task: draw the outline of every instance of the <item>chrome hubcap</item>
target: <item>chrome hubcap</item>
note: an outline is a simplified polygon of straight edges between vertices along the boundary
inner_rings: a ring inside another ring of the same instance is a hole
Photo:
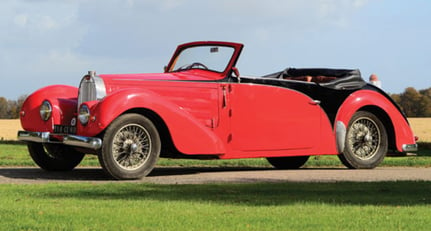
[[[378,127],[374,121],[366,117],[361,117],[356,120],[352,125],[349,131],[347,136],[348,140],[348,147],[356,157],[363,160],[367,160],[372,158],[377,152],[381,142],[380,137],[380,131]]]
[[[114,161],[122,168],[126,170],[134,170],[139,168],[145,164],[148,159],[151,152],[151,140],[150,136],[148,132],[145,128],[140,125],[136,124],[128,124],[119,129],[115,135],[113,141],[112,150]]]

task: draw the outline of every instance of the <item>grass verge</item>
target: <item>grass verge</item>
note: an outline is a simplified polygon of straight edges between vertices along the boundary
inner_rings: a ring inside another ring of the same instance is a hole
[[[431,182],[399,182],[353,183],[281,183],[277,184],[265,183],[256,184],[164,185],[125,183],[97,184],[54,184],[32,185],[0,185],[0,230],[428,230],[431,225]]]
[[[198,160],[176,159],[171,159],[161,158],[156,165],[161,166],[209,167],[272,167],[264,158],[250,159],[218,160]],[[36,166],[29,156],[26,146],[19,142],[10,142],[8,143],[0,143],[0,166]],[[427,167],[431,167],[431,143],[422,143],[416,156],[392,157],[386,157],[380,166],[406,166]],[[306,164],[305,167],[343,167],[337,156],[312,156]],[[80,166],[100,166],[96,156],[92,155],[87,155],[81,163]]]

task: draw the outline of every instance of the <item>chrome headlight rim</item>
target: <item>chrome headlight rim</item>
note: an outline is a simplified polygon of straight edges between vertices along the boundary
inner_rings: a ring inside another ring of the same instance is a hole
[[[52,112],[52,107],[51,103],[48,100],[44,100],[40,106],[39,108],[40,116],[43,121],[47,121],[51,118]]]
[[[87,104],[82,104],[79,109],[78,119],[83,126],[84,124],[84,126],[88,124],[90,117],[90,109]]]

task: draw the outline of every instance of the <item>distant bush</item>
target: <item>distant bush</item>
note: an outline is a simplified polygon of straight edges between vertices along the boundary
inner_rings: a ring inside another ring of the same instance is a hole
[[[390,95],[394,100],[403,110],[406,113],[407,117],[431,117],[431,88],[426,89],[417,91],[414,87],[407,87],[403,93],[399,94],[392,94]]]

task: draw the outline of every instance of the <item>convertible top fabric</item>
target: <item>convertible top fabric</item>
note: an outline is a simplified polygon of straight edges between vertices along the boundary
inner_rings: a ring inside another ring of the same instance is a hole
[[[265,78],[290,79],[290,77],[309,76],[320,76],[335,77],[334,80],[324,83],[318,83],[320,86],[338,90],[349,89],[358,89],[363,87],[366,83],[362,78],[359,69],[334,69],[312,68],[299,68],[301,69],[293,68],[286,68],[285,70],[271,74],[263,76]]]

